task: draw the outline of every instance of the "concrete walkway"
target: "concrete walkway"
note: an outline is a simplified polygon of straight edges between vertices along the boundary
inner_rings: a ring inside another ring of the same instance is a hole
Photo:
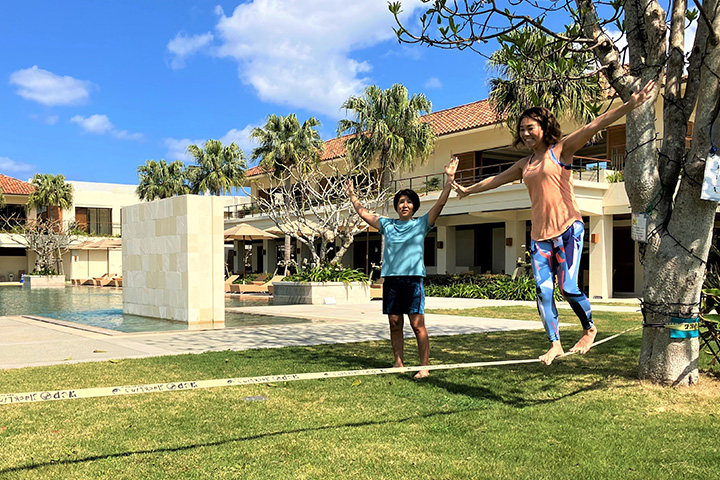
[[[126,334],[88,327],[77,328],[66,322],[47,322],[27,317],[14,316],[0,317],[0,369],[120,359],[217,351],[343,343],[390,339],[386,316],[382,315],[380,300],[365,303],[346,305],[320,305],[258,306],[228,309],[235,312],[296,318],[312,321],[307,323],[259,326],[210,330]],[[426,314],[426,323],[430,337],[437,336],[526,329],[543,329],[540,321],[523,321],[447,315]],[[534,305],[534,302],[518,302],[428,297],[426,301],[426,309],[453,309],[485,306]],[[640,307],[593,305],[594,310],[604,310],[636,312]],[[406,321],[405,336],[414,336]]]

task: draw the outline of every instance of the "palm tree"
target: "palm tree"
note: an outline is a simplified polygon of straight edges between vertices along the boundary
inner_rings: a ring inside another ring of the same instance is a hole
[[[29,196],[26,208],[30,209],[44,206],[48,208],[48,218],[50,221],[57,220],[62,221],[62,211],[70,208],[73,204],[74,191],[73,186],[65,181],[65,176],[61,174],[57,175],[47,174],[36,174],[29,182],[36,188]],[[58,219],[53,219],[53,212],[52,207],[58,208]]]
[[[189,193],[189,188],[186,182],[185,166],[183,162],[179,160],[174,161],[168,164],[163,158],[158,162],[149,159],[145,164],[138,167],[138,172],[140,181],[136,191],[138,196],[141,200],[150,201]]]
[[[269,171],[282,182],[290,182],[286,169],[300,165],[305,165],[319,161],[324,145],[319,133],[316,128],[321,124],[315,117],[311,117],[301,125],[294,113],[285,116],[269,115],[265,127],[255,127],[249,135],[258,142],[259,146],[253,149],[251,156],[252,160],[260,160],[260,166]],[[286,233],[284,258],[286,274],[290,258],[290,235]]]
[[[196,165],[192,165],[187,168],[187,176],[190,183],[191,192],[197,194],[208,192],[219,196],[229,191],[231,187],[239,187],[244,183],[245,177],[244,172],[247,168],[243,152],[234,142],[227,146],[223,146],[221,141],[211,139],[206,142],[203,150],[195,145],[188,145],[188,151],[195,158]]]
[[[6,205],[5,199],[2,188],[0,186],[0,207],[2,207]]]
[[[34,191],[29,195],[26,209],[30,209],[40,207],[47,207],[47,228],[63,236],[65,230],[62,224],[62,211],[70,208],[73,204],[74,191],[73,186],[65,181],[65,176],[61,174],[56,175],[48,174],[37,174],[29,181],[34,187]],[[58,274],[63,274],[62,254],[59,246],[57,246],[57,250],[54,255]],[[58,215],[57,219],[53,218],[53,209],[57,209]]]
[[[388,190],[395,173],[403,169],[409,169],[418,162],[425,162],[434,148],[435,138],[431,125],[420,121],[421,115],[430,112],[432,107],[431,102],[422,94],[416,94],[409,98],[407,88],[400,84],[396,84],[385,91],[375,85],[367,87],[362,96],[351,96],[341,107],[354,113],[354,119],[340,119],[337,131],[338,136],[345,134],[353,134],[345,143],[348,154],[355,163],[378,164],[383,187]],[[386,202],[383,208],[383,215],[387,215],[388,206]]]
[[[593,60],[592,53],[572,51],[569,44],[559,44],[557,40],[532,26],[508,33],[500,38],[501,48],[491,55],[488,66],[500,75],[490,80],[490,101],[498,113],[507,115],[506,119],[509,127],[514,130],[519,116],[525,109],[535,106],[544,106],[550,110],[558,117],[572,118],[582,124],[588,123],[598,115],[604,94],[598,73],[592,70]]]

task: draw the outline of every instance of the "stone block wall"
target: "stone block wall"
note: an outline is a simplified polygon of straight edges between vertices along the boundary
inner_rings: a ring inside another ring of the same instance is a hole
[[[123,309],[124,313],[184,322],[190,325],[207,325],[224,323],[224,289],[223,254],[224,248],[223,199],[213,196],[184,195],[122,208],[123,258]]]

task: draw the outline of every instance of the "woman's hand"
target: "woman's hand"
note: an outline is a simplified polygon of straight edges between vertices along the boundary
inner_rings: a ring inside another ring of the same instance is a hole
[[[463,198],[469,194],[466,188],[459,184],[455,181],[453,179],[452,186],[453,190],[457,193],[458,198],[462,199]]]
[[[457,168],[459,161],[457,157],[455,156],[454,155],[448,165],[445,166],[445,173],[448,177],[448,181],[450,182],[454,182],[455,175],[457,170]]]
[[[632,111],[633,110],[641,105],[650,98],[652,91],[655,87],[656,83],[652,80],[650,80],[643,89],[633,93],[627,103],[630,107]]]

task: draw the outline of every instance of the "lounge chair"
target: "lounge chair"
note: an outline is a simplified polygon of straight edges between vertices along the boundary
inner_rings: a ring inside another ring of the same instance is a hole
[[[100,277],[93,277],[93,285],[96,286],[105,286],[109,284],[113,280],[111,279],[117,275],[115,274],[106,274],[108,273],[104,274]]]
[[[225,280],[224,285],[224,291],[227,293],[231,292],[231,291],[230,287],[237,278],[239,278],[239,275],[231,275]]]
[[[384,278],[381,277],[378,281],[370,285],[370,296],[371,300],[376,299],[383,299],[383,284]]]
[[[113,287],[122,287],[122,276],[115,276],[117,277],[113,277],[110,282],[109,285]]]
[[[280,281],[285,277],[281,275],[277,275],[267,282],[260,285],[255,284],[251,283],[247,284],[231,284],[231,292],[236,293],[271,293],[272,285],[273,281],[274,282]]]
[[[268,275],[264,273],[260,273],[262,274],[257,275],[253,281],[249,282],[250,283],[256,285],[262,285],[266,283]]]
[[[94,285],[94,281],[92,277],[90,278],[79,278],[71,279],[71,282],[73,286],[87,285]]]

